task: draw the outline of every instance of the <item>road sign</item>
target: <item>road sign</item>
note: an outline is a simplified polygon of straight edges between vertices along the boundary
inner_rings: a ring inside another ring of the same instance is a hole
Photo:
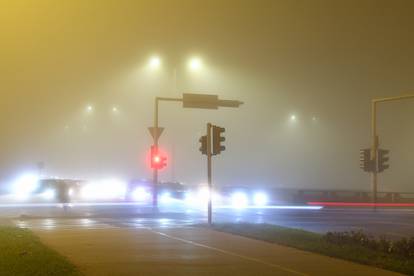
[[[184,92],[182,100],[184,109],[185,108],[190,108],[213,109],[217,109],[220,107],[238,107],[243,104],[243,102],[235,100],[223,100],[219,99],[218,95],[204,94],[200,94],[185,93]]]
[[[148,129],[150,133],[154,140],[158,140],[158,139],[161,135],[164,129],[163,127],[157,127],[159,128],[152,127],[148,127]]]
[[[218,95],[200,94],[196,94],[184,93],[183,96],[183,107],[186,108],[193,108],[212,109],[218,109]]]

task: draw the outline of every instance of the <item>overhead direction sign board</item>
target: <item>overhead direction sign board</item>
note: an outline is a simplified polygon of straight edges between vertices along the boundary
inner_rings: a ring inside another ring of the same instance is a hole
[[[183,96],[183,107],[186,108],[192,108],[213,109],[218,109],[218,104],[219,100],[218,99],[218,95],[202,94],[198,94],[184,93]]]

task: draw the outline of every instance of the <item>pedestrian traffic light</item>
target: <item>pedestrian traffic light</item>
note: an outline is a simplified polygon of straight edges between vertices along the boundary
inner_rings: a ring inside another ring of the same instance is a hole
[[[207,155],[207,136],[205,135],[199,138],[201,139],[199,139],[200,145],[200,149],[199,147],[200,152],[204,155]]]
[[[379,149],[378,152],[378,172],[382,172],[390,167],[388,163],[389,159],[388,154],[389,154],[389,150]]]
[[[366,172],[370,172],[373,171],[374,167],[373,165],[372,167],[373,162],[371,159],[371,150],[369,149],[361,149],[360,152],[360,168]]]
[[[154,169],[158,169],[158,170],[163,168],[166,167],[166,162],[167,158],[165,156],[161,156],[158,151],[158,148],[154,145],[152,146],[151,147],[151,168]]]
[[[222,145],[222,142],[224,142],[226,138],[221,135],[225,132],[225,128],[222,128],[217,126],[213,126],[213,148],[212,153],[213,155],[217,155],[219,154],[226,149],[224,145]]]

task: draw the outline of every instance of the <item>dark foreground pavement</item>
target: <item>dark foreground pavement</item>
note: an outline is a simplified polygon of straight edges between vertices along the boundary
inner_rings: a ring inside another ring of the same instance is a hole
[[[42,241],[67,257],[87,275],[140,275],[144,276],[159,275],[201,275],[212,275],[216,276],[227,275],[339,275],[367,276],[398,275],[399,274],[294,249],[286,247],[202,228],[192,227],[170,228],[130,228],[111,227],[98,229],[90,228],[56,228],[50,229],[38,228],[34,230]]]

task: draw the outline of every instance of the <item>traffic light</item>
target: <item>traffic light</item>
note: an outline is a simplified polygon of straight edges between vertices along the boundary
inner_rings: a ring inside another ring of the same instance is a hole
[[[371,159],[371,150],[369,149],[361,149],[360,152],[360,168],[366,172],[370,172],[373,171],[373,165],[372,167],[373,162]]]
[[[225,151],[225,146],[221,143],[225,141],[225,137],[224,137],[221,135],[225,132],[225,128],[222,128],[217,126],[213,126],[213,148],[212,153],[213,155],[217,155],[221,153],[221,151]]]
[[[207,137],[205,134],[204,136],[200,137],[199,141],[200,143],[201,144],[199,149],[200,151],[203,155],[207,155]]]
[[[167,166],[166,162],[167,158],[165,156],[161,156],[158,151],[158,148],[154,145],[152,145],[151,148],[151,168],[154,169],[158,169],[158,170],[163,168]]]
[[[390,167],[388,163],[389,159],[388,154],[389,154],[389,150],[379,149],[378,152],[378,172],[382,172]]]

